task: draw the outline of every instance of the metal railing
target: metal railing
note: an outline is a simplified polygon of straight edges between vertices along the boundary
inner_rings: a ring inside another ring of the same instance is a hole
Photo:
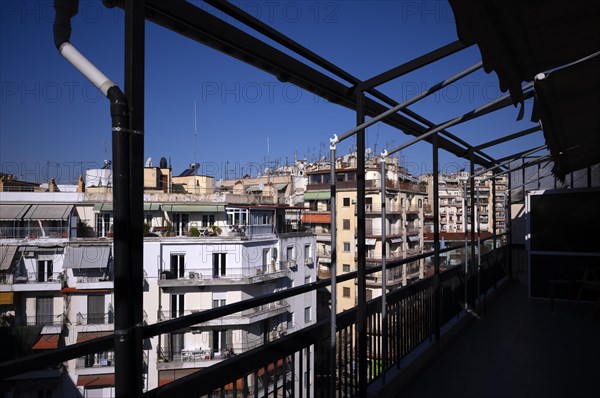
[[[12,274],[12,278],[6,278],[6,283],[22,284],[45,283],[62,283],[67,281],[67,277],[65,272],[64,272],[40,273],[34,272],[20,273],[18,272],[13,275]],[[12,282],[8,281],[12,280]]]
[[[359,330],[358,307],[337,314],[336,350],[337,374],[329,374],[329,321],[323,321],[303,328],[189,375],[183,380],[170,383],[144,393],[144,398],[185,396],[186,391],[193,390],[200,396],[207,395],[233,393],[243,397],[282,394],[284,390],[289,396],[297,396],[299,391],[307,391],[306,396],[327,396],[332,376],[336,378],[337,396],[354,396],[358,391],[358,375],[365,371],[369,384],[389,370],[398,366],[401,360],[423,343],[435,344],[435,337],[443,322],[463,314],[465,299],[470,306],[485,303],[486,293],[506,276],[507,247],[501,246],[471,260],[466,275],[462,266],[456,266],[439,274],[440,283],[436,286],[435,276],[414,282],[387,295],[387,341],[382,338],[381,298],[370,300],[366,305],[367,341],[367,363],[360,362],[356,352]],[[301,294],[328,286],[328,279],[254,298],[142,327],[142,338],[174,332],[190,326],[243,312]],[[106,336],[94,340],[0,364],[0,371],[9,376],[91,353],[110,350],[114,342],[114,336]],[[431,257],[434,253],[430,252],[405,259],[387,268],[392,269]],[[357,274],[356,270],[337,277],[339,283],[356,279]],[[380,265],[366,269],[366,276],[381,272]],[[314,373],[314,380],[304,378],[305,373]],[[458,248],[440,249],[440,253],[450,252]],[[384,357],[383,345],[387,344],[387,353]],[[498,238],[497,245],[503,245],[504,241]]]
[[[181,273],[168,270],[159,270],[160,279],[172,281],[178,280],[195,281],[204,281],[223,278],[228,279],[235,279],[250,278],[272,274],[275,274],[288,271],[286,260],[281,262],[274,262],[268,265],[243,268],[235,268],[227,267],[224,274],[221,269],[216,270],[212,268],[187,268]]]
[[[114,324],[114,312],[108,312],[106,313],[85,313],[87,314],[78,313],[76,316],[76,325],[85,325]]]
[[[68,232],[69,230],[67,226],[63,227],[40,227],[36,224],[28,227],[10,227],[6,226],[0,227],[0,239],[17,239],[28,238],[32,239],[43,238],[68,238]]]

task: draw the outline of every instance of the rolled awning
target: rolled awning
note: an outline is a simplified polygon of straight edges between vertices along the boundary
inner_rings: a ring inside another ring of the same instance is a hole
[[[162,211],[184,213],[199,212],[214,213],[221,212],[225,211],[225,205],[202,205],[192,204],[194,205],[186,204],[173,204],[175,205],[162,204]]]
[[[21,219],[25,214],[31,205],[27,204],[26,205],[20,204],[3,204],[0,207],[0,220],[4,221],[9,220]]]
[[[27,220],[66,220],[70,215],[73,209],[73,205],[37,205],[33,204],[22,219]]]
[[[110,251],[110,246],[83,246],[77,247],[67,246],[65,250],[65,254],[63,262],[63,268],[105,268],[108,266],[108,262]]]
[[[16,252],[19,246],[13,245],[9,245],[7,246],[0,246],[0,270],[8,270],[12,263]]]

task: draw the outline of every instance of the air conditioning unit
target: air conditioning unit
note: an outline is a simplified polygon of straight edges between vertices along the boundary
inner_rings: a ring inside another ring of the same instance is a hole
[[[314,264],[314,262],[312,258],[311,257],[307,257],[306,259],[305,257],[305,265],[310,265]]]
[[[198,278],[198,273],[194,272],[189,272],[189,277],[190,279],[194,279]]]
[[[287,266],[288,268],[292,268],[296,267],[296,261],[294,260],[287,260]]]

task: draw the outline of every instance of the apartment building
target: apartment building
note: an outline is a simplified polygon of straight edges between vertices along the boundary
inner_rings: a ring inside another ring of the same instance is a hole
[[[290,221],[301,217],[301,209],[257,203],[250,197],[244,204],[240,193],[222,190],[213,193],[210,178],[184,175],[186,183],[173,188],[179,179],[171,176],[169,168],[147,167],[144,200],[145,227],[144,248],[144,322],[155,323],[316,281],[316,242],[313,232],[298,229],[298,224]],[[51,191],[43,187],[11,189],[0,193],[0,296],[1,334],[15,344],[10,352],[4,352],[3,360],[41,350],[46,350],[81,342],[114,333],[114,310],[111,181],[109,169],[91,171],[92,175],[101,176],[88,186],[73,187],[72,192]],[[151,389],[302,328],[315,322],[316,294],[312,292],[275,302],[144,341],[144,388]],[[72,360],[47,370],[32,373],[23,378],[3,382],[1,392],[8,397],[69,396],[114,397],[114,352],[106,351]],[[312,392],[312,384],[304,383],[305,394]],[[309,372],[305,377],[310,381],[314,376]],[[256,388],[251,380],[246,388]],[[234,197],[233,204],[226,200]]]
[[[386,220],[382,223],[381,214],[381,168],[379,158],[371,157],[366,160],[365,182],[366,188],[365,206],[366,224],[367,267],[382,263],[382,246],[386,245],[386,263],[391,264],[422,252],[423,242],[423,231],[422,226],[426,189],[400,167],[395,158],[386,159]],[[356,155],[350,154],[336,160],[336,204],[331,203],[330,192],[330,163],[320,162],[307,165],[306,172],[308,183],[304,198],[306,209],[303,215],[303,222],[311,226],[317,237],[317,252],[318,274],[319,278],[329,278],[331,274],[331,206],[336,205],[336,236],[337,262],[335,271],[338,275],[357,270],[356,238],[357,234]],[[423,263],[418,260],[387,271],[387,289],[393,289],[407,284],[411,281],[423,277]],[[337,284],[337,313],[355,307],[357,298],[357,286],[354,280]],[[381,284],[382,276],[380,272],[369,275],[367,279],[367,300],[381,295]],[[381,239],[384,227],[386,232],[385,242]]]

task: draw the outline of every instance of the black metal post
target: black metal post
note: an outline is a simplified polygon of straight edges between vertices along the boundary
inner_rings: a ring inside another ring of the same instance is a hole
[[[432,156],[433,178],[433,200],[434,232],[434,254],[433,258],[434,264],[434,277],[433,281],[434,291],[434,330],[435,340],[439,341],[440,337],[441,317],[440,310],[441,312],[440,270],[440,261],[439,216],[439,169],[438,146],[438,135],[437,133],[432,136],[432,146],[433,152]]]
[[[331,284],[331,298],[330,303],[331,307],[330,322],[330,349],[329,353],[330,357],[329,393],[331,397],[336,397],[336,377],[337,373],[336,350],[337,320],[337,253],[336,206],[336,147],[333,139],[330,145],[330,190],[331,236],[331,262],[330,266]],[[346,342],[340,340],[340,344],[346,344]],[[340,381],[342,376],[342,372],[340,372]]]
[[[141,334],[143,302],[143,174],[144,82],[144,1],[127,0],[125,6],[125,90],[129,103],[128,128],[113,128],[113,179],[115,270],[115,392],[117,398],[141,397],[142,389],[142,341]]]
[[[366,236],[365,229],[366,224],[365,218],[365,132],[364,129],[358,131],[356,136],[357,158],[357,269],[358,307],[357,311],[358,343],[358,359],[359,381],[358,397],[367,397],[367,368],[368,364],[367,357],[368,349],[367,345],[368,343],[366,325],[366,260],[365,240]],[[365,120],[364,105],[364,93],[357,93],[357,110],[356,119],[357,125],[363,124]]]
[[[473,176],[475,172],[474,167],[475,167],[474,160],[473,152],[471,151],[469,155],[470,159],[470,195],[469,193],[470,201],[470,207],[469,212],[471,220],[470,225],[470,242],[471,246],[470,255],[470,259],[469,274],[474,270],[476,262],[475,261],[476,257],[475,248],[475,180]],[[475,301],[473,301],[472,306],[475,306]],[[468,274],[466,277],[468,278]]]
[[[505,212],[505,220],[507,243],[509,250],[507,254],[507,272],[511,281],[513,277],[513,271],[512,230],[512,189],[512,172],[509,171],[507,175],[507,191],[505,195],[505,201],[506,205]]]

